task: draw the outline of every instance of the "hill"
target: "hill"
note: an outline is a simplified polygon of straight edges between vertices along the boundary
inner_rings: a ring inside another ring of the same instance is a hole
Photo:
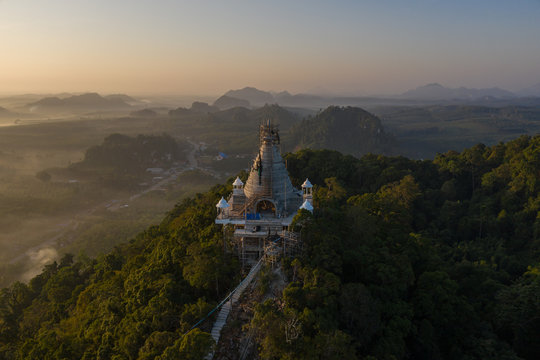
[[[532,86],[521,90],[517,93],[521,96],[536,97],[540,97],[540,83],[537,84]]]
[[[153,118],[158,116],[158,114],[155,110],[149,109],[142,109],[140,110],[134,111],[129,114],[129,115],[134,117],[149,118]]]
[[[81,175],[98,177],[103,184],[116,187],[133,186],[152,175],[146,172],[146,168],[169,168],[174,163],[185,159],[186,144],[178,142],[168,135],[157,136],[153,135],[140,135],[134,137],[118,134],[112,134],[104,139],[101,145],[91,147],[86,151],[83,161],[70,165],[69,170],[75,173]]]
[[[219,108],[212,106],[205,102],[204,102],[197,101],[193,102],[191,107],[190,110],[193,113],[197,113],[206,114],[214,112],[219,111]]]
[[[112,101],[116,101],[123,102],[130,105],[140,104],[141,102],[138,100],[130,96],[123,94],[110,94],[112,95],[108,95],[104,96],[104,98]]]
[[[308,117],[291,129],[291,141],[296,147],[318,149],[323,148],[337,150],[341,152],[360,156],[369,152],[380,153],[391,153],[394,146],[394,139],[385,133],[380,121],[377,117],[362,109],[353,107],[341,107],[331,106],[312,117]]]
[[[242,107],[237,107],[214,113],[209,116],[210,120],[215,122],[218,121],[222,122],[223,124],[245,126],[252,129],[258,129],[259,124],[264,120],[271,119],[277,123],[283,129],[288,129],[300,120],[298,116],[284,108],[277,105],[265,105],[265,106],[252,110]]]
[[[292,180],[297,186],[308,176],[314,184],[315,213],[300,211],[294,223],[304,242],[302,254],[295,259],[283,259],[280,266],[287,287],[275,297],[265,289],[274,275],[270,268],[260,277],[259,300],[245,305],[254,312],[245,329],[255,343],[253,358],[280,359],[482,359],[533,360],[540,355],[537,339],[540,320],[540,308],[537,298],[540,292],[539,179],[540,136],[519,138],[511,142],[490,147],[479,145],[461,152],[447,152],[431,162],[371,155],[359,159],[328,150],[305,150],[285,156]],[[135,359],[201,359],[212,346],[206,323],[190,330],[240,279],[237,260],[223,250],[222,230],[214,224],[216,202],[231,191],[232,177],[227,183],[179,204],[162,221],[100,259],[64,257],[60,262],[47,265],[42,273],[26,284],[17,283],[0,292],[0,357],[14,359],[36,358],[85,359],[98,358]],[[240,331],[241,319],[235,318],[230,327]],[[227,353],[228,358],[240,358],[238,353]]]
[[[247,100],[250,104],[254,105],[259,106],[267,104],[271,104],[275,102],[274,96],[270,92],[262,91],[252,87],[244,87],[246,88],[235,90],[230,90],[224,94],[226,96],[239,99]]]
[[[301,117],[294,109],[290,111],[277,105],[267,105],[256,109],[250,109],[243,107],[236,107],[220,111],[219,110],[203,113],[198,113],[185,108],[180,108],[170,111],[169,114],[175,126],[181,129],[182,133],[204,142],[208,145],[205,153],[215,156],[219,151],[228,154],[250,154],[257,146],[257,138],[252,135],[257,133],[260,122],[264,120],[271,119],[281,126],[282,133],[288,132],[292,125],[300,121]],[[234,164],[234,171],[246,167],[248,163]],[[225,163],[233,160],[229,159]]]
[[[110,110],[129,109],[130,105],[124,101],[124,96],[120,96],[114,95],[110,98],[104,97],[96,93],[88,93],[81,95],[76,95],[65,98],[51,97],[44,98],[32,103],[27,104],[27,107],[32,111],[38,112],[43,111],[87,111]]]
[[[249,108],[250,104],[249,101],[242,99],[232,97],[225,95],[223,95],[214,102],[213,105],[221,110],[224,110],[235,107],[244,107]]]
[[[96,260],[84,259],[74,263],[69,255],[46,267],[42,273],[30,281],[28,285],[17,283],[10,289],[0,291],[0,358],[28,358],[37,359],[54,358],[73,359],[112,358],[153,359],[160,355],[165,359],[202,359],[212,342],[211,337],[199,329],[189,330],[196,320],[205,314],[234,282],[238,269],[237,261],[229,255],[223,254],[218,230],[213,224],[214,204],[225,191],[225,187],[218,187],[203,196],[185,201],[177,206],[160,225],[152,227],[127,244],[118,247],[111,253]],[[199,220],[192,223],[191,216]]]

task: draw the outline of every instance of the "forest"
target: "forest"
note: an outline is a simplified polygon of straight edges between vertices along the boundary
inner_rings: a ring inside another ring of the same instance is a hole
[[[136,187],[138,183],[147,180],[151,177],[146,168],[170,168],[175,162],[184,161],[187,146],[184,142],[176,140],[168,135],[140,135],[133,137],[120,134],[111,134],[105,138],[102,144],[90,147],[86,150],[84,160],[70,165],[69,169],[72,176],[95,177],[100,184],[116,187]]]
[[[249,326],[256,334],[258,357],[264,359],[538,359],[540,329],[540,136],[522,138],[488,147],[480,144],[459,153],[452,151],[437,156],[433,161],[367,154],[360,159],[334,151],[305,149],[285,156],[293,183],[298,187],[307,176],[315,186],[315,213],[300,211],[293,224],[302,235],[304,250],[298,258],[281,260],[289,283],[279,298],[258,303]],[[0,358],[12,359],[201,359],[214,345],[206,327],[191,329],[242,277],[237,259],[223,250],[222,229],[214,223],[216,201],[231,191],[229,180],[226,185],[217,185],[207,192],[181,201],[161,222],[97,259],[67,255],[27,283],[16,283],[0,292]]]

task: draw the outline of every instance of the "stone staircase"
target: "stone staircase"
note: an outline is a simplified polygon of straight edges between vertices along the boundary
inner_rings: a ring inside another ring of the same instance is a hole
[[[220,338],[221,331],[225,325],[229,314],[232,309],[232,306],[236,304],[241,296],[243,292],[249,285],[260,269],[262,265],[262,258],[253,266],[248,274],[235,290],[231,293],[229,300],[223,304],[212,327],[211,334],[217,346]],[[205,358],[205,360],[212,360],[214,353],[212,350]]]

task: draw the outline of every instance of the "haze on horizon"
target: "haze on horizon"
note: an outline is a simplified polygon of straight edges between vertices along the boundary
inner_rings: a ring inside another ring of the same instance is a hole
[[[438,82],[450,87],[499,87],[514,91],[540,83],[540,0],[455,1],[417,0],[406,2],[392,0],[340,1],[202,1],[196,2],[165,0],[157,2],[141,0],[95,1],[43,0],[0,0],[0,93],[100,91],[104,93],[218,95],[229,89],[251,86],[267,90],[299,92],[354,94],[398,93],[427,83]]]

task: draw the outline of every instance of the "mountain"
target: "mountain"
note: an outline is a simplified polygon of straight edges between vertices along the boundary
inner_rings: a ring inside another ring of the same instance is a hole
[[[229,90],[225,95],[229,97],[246,100],[253,105],[261,105],[274,103],[275,99],[273,95],[269,92],[262,91],[252,87],[247,87],[237,90]]]
[[[250,102],[247,100],[238,98],[230,97],[232,96],[223,95],[214,102],[213,106],[217,107],[221,110],[225,110],[230,108],[239,107],[244,107],[248,108],[250,106]]]
[[[220,110],[217,107],[209,105],[209,104],[205,102],[196,101],[192,103],[190,110],[190,111],[194,113],[200,113],[205,114],[215,112]]]
[[[121,101],[126,103],[130,105],[134,105],[139,104],[142,102],[134,98],[124,94],[110,94],[112,95],[108,95],[104,96],[104,98],[109,100],[116,101]]]
[[[110,98],[104,97],[96,93],[88,93],[80,95],[76,95],[65,98],[49,97],[44,98],[32,103],[27,104],[27,106],[30,110],[35,112],[44,111],[87,111],[114,110],[127,109],[131,107],[129,104],[124,101],[123,96],[114,95]]]
[[[291,141],[297,146],[304,148],[309,148],[318,149],[323,148],[330,149],[358,156],[368,153],[390,153],[394,145],[394,140],[392,136],[385,134],[379,118],[372,114],[360,108],[354,107],[344,107],[330,106],[313,117],[309,117],[293,127],[291,130]]]
[[[157,116],[158,114],[157,112],[151,109],[142,109],[140,110],[131,112],[129,115],[134,117],[145,118],[152,118]]]
[[[524,89],[519,91],[518,94],[518,95],[522,96],[539,97],[540,97],[540,83],[539,83],[535,85]]]
[[[286,99],[291,97],[292,95],[287,91],[281,91],[283,92],[275,93],[274,96],[277,99]]]
[[[512,92],[502,89],[496,87],[487,89],[472,89],[463,87],[457,88],[448,88],[436,83],[431,83],[412,90],[409,90],[400,95],[400,98],[407,99],[436,100],[452,100],[456,99],[473,100],[487,97],[490,98],[510,98],[516,96]]]

